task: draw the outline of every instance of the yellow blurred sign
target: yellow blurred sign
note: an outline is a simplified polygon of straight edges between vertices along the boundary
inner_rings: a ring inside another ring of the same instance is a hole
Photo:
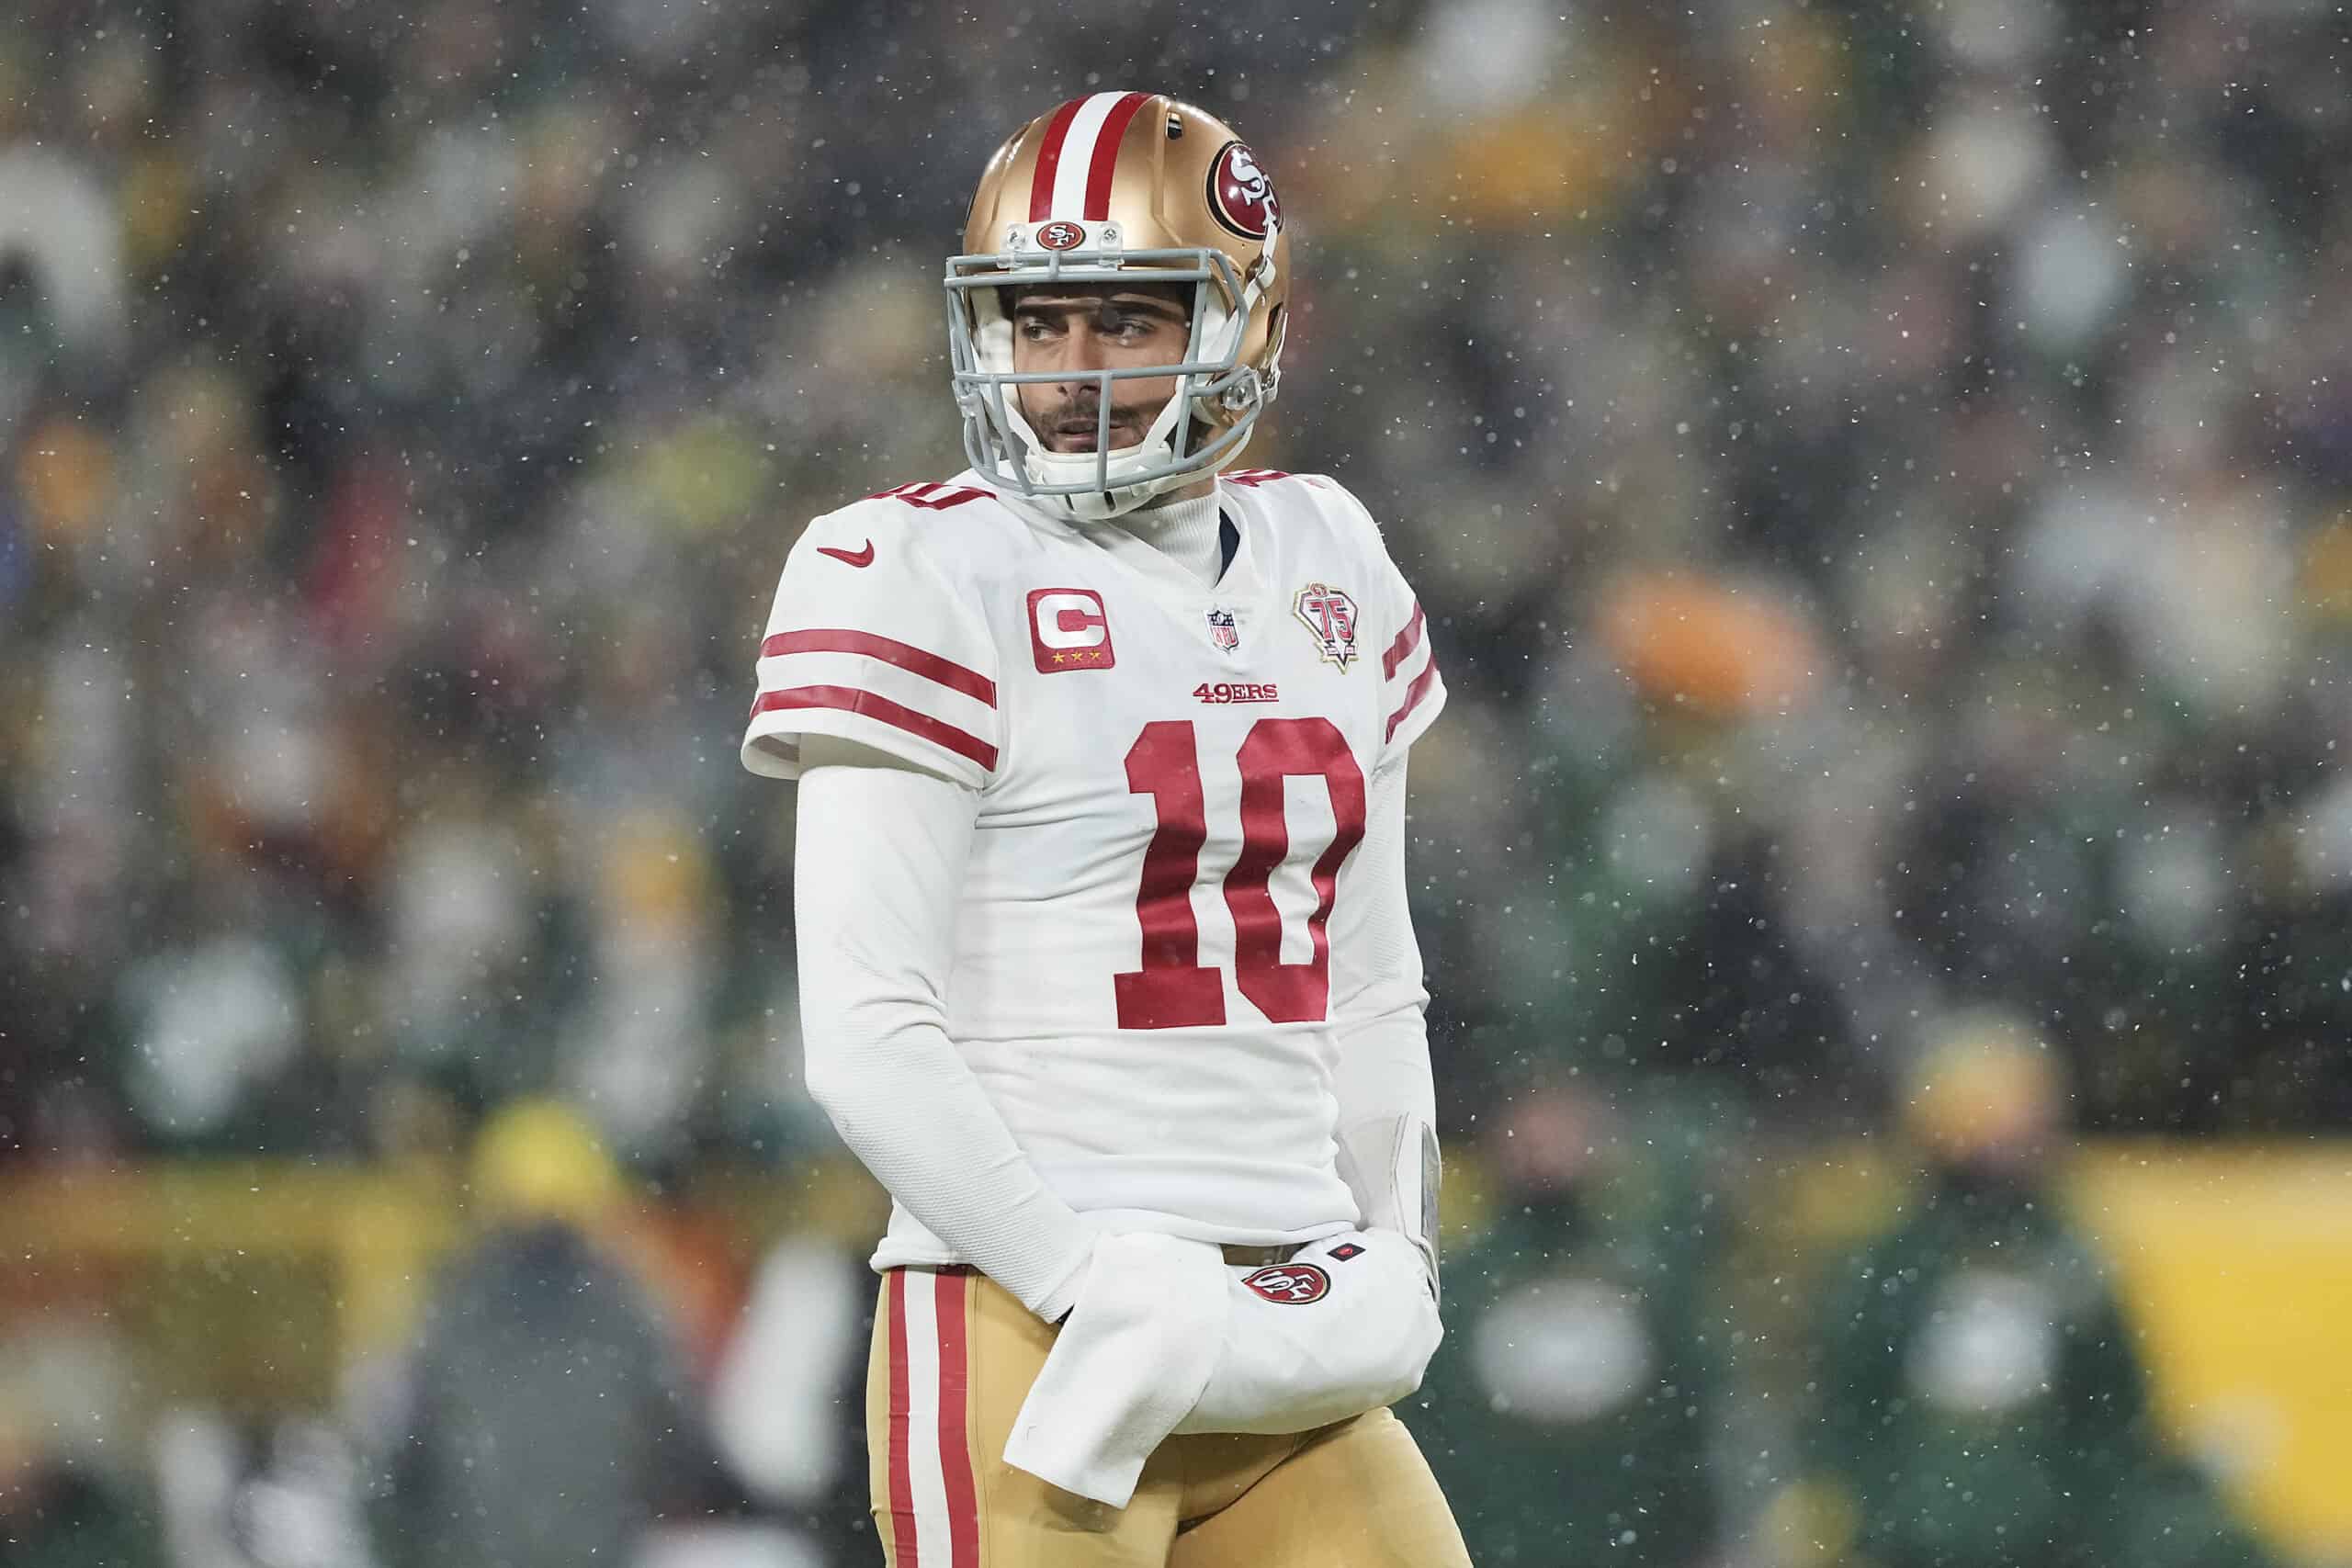
[[[2216,1461],[2233,1490],[2277,1545],[2300,1557],[2334,1560],[2352,1552],[2352,1485],[2346,1481],[2352,1438],[2352,1148],[2342,1141],[2292,1149],[2151,1142],[2102,1143],[2079,1155],[2071,1171],[2070,1194],[2077,1218],[2099,1238],[2116,1268],[2152,1368],[2157,1407],[2171,1431],[2189,1449]]]
[[[2213,1461],[2249,1516],[2286,1551],[2311,1560],[2352,1559],[2352,1487],[2344,1481],[2352,1424],[2352,1140],[2290,1148],[2151,1141],[2094,1143],[2075,1156],[2065,1179],[2070,1207],[2111,1258],[2150,1366],[2158,1412],[2181,1444]],[[28,1267],[19,1287],[88,1259],[164,1269],[322,1262],[330,1319],[306,1352],[319,1363],[304,1382],[322,1395],[336,1360],[394,1342],[412,1320],[434,1262],[463,1232],[453,1173],[286,1161],[21,1173],[0,1184],[0,1252]],[[1894,1216],[1909,1177],[1885,1143],[1818,1149],[1776,1171],[1758,1169],[1747,1193],[1749,1223],[1789,1259],[1846,1247]],[[714,1183],[704,1197],[750,1242],[788,1228],[870,1236],[886,1211],[877,1189],[844,1157]],[[1476,1228],[1494,1196],[1474,1157],[1449,1173],[1446,1222],[1453,1236]],[[273,1341],[270,1387],[286,1396],[283,1335]]]

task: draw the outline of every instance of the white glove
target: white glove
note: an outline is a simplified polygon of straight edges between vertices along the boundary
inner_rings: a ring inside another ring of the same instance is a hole
[[[1306,1246],[1287,1263],[1254,1268],[1229,1265],[1224,1348],[1196,1403],[1175,1428],[1177,1432],[1289,1433],[1309,1430],[1393,1403],[1416,1390],[1443,1335],[1423,1252],[1413,1240],[1393,1230],[1350,1233]]]
[[[1121,1508],[1128,1505],[1145,1462],[1193,1403],[1211,1375],[1228,1313],[1222,1258],[1214,1245],[1150,1233],[1104,1235],[1096,1240],[1072,1309],[1021,1406],[1004,1451],[1004,1461],[1065,1490]]]

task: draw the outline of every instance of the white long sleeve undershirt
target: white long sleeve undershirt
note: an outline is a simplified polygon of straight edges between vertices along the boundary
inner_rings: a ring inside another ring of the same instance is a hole
[[[1424,971],[1410,917],[1406,863],[1407,765],[1401,757],[1374,772],[1367,786],[1366,834],[1350,861],[1354,878],[1346,888],[1349,908],[1333,908],[1330,951],[1333,955],[1332,1016],[1339,1021],[1336,1092],[1339,1103],[1338,1134],[1343,1144],[1354,1129],[1403,1118],[1435,1128],[1434,1083],[1426,1028]],[[1415,1217],[1390,1213],[1396,1195],[1385,1188],[1369,1190],[1350,1181],[1366,1226],[1416,1230]]]
[[[945,995],[961,884],[978,817],[978,792],[936,775],[886,762],[877,753],[814,735],[804,737],[796,835],[795,911],[806,1084],[848,1146],[901,1205],[956,1252],[1051,1322],[1070,1307],[1091,1242],[1073,1208],[1047,1188],[945,1032]]]
[[[811,735],[804,738],[794,884],[807,1085],[847,1145],[904,1207],[938,1237],[1050,1322],[1074,1299],[1092,1243],[1086,1219],[1045,1183],[945,1032],[945,995],[961,884],[978,819],[978,792],[851,744]],[[1426,996],[1405,897],[1405,771],[1401,762],[1376,772],[1368,788],[1366,832],[1332,915],[1333,1011],[1339,1026],[1338,1131],[1405,1114],[1433,1121],[1433,1089],[1422,1012]],[[1357,1191],[1359,1206],[1372,1209],[1378,1196]]]

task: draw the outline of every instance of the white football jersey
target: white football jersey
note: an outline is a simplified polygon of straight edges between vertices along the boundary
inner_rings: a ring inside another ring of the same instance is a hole
[[[1361,974],[1368,959],[1349,950],[1350,858],[1364,829],[1367,781],[1428,728],[1445,700],[1420,611],[1364,509],[1332,479],[1256,469],[1227,475],[1216,492],[1239,547],[1215,587],[1114,525],[1072,525],[1001,501],[975,476],[899,488],[817,519],[789,554],[768,623],[742,759],[755,773],[794,778],[802,734],[841,736],[963,782],[980,793],[945,999],[946,1032],[1049,1188],[1101,1224],[1252,1245],[1312,1239],[1352,1225],[1356,1206],[1335,1170],[1333,969]],[[899,1207],[876,1264],[948,1261],[954,1254]]]

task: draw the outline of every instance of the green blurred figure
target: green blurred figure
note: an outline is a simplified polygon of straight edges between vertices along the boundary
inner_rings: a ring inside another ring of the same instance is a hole
[[[2050,1156],[2063,1134],[2066,1091],[2055,1061],[2022,1030],[1998,1018],[1962,1021],[1920,1062],[1901,1109],[1905,1129],[1928,1160],[1928,1184],[1893,1230],[1865,1244],[1831,1270],[1819,1311],[1815,1387],[1819,1407],[1804,1438],[1814,1487],[1844,1497],[1855,1555],[1882,1568],[2245,1568],[2267,1559],[2194,1469],[2165,1450],[2154,1427],[2143,1370],[2114,1287],[2095,1248],[2068,1221],[2049,1180]]]
[[[623,1178],[592,1131],[572,1112],[552,1102],[524,1102],[501,1112],[483,1131],[472,1160],[472,1188],[484,1235],[441,1275],[410,1355],[401,1415],[382,1456],[368,1509],[376,1554],[386,1568],[575,1568],[582,1563],[629,1562],[663,1510],[693,1496],[714,1465],[675,1343],[657,1309],[597,1239],[627,1199]]]
[[[64,1451],[55,1438],[59,1422],[38,1411],[20,1408],[4,1375],[0,1375],[0,1568],[163,1568],[164,1545],[150,1500],[132,1478]],[[0,1358],[24,1347],[0,1345]]]
[[[1516,1564],[1615,1564],[1678,1568],[1704,1561],[1718,1538],[1718,1501],[1710,1469],[1710,1438],[1724,1419],[1724,1360],[1704,1323],[1701,1297],[1716,1241],[1706,1204],[1673,1137],[1625,1137],[1613,1113],[1588,1090],[1553,1084],[1522,1094],[1502,1108],[1487,1149],[1503,1187],[1490,1229],[1444,1266],[1448,1337],[1406,1415],[1453,1506],[1474,1561],[1485,1568]]]

